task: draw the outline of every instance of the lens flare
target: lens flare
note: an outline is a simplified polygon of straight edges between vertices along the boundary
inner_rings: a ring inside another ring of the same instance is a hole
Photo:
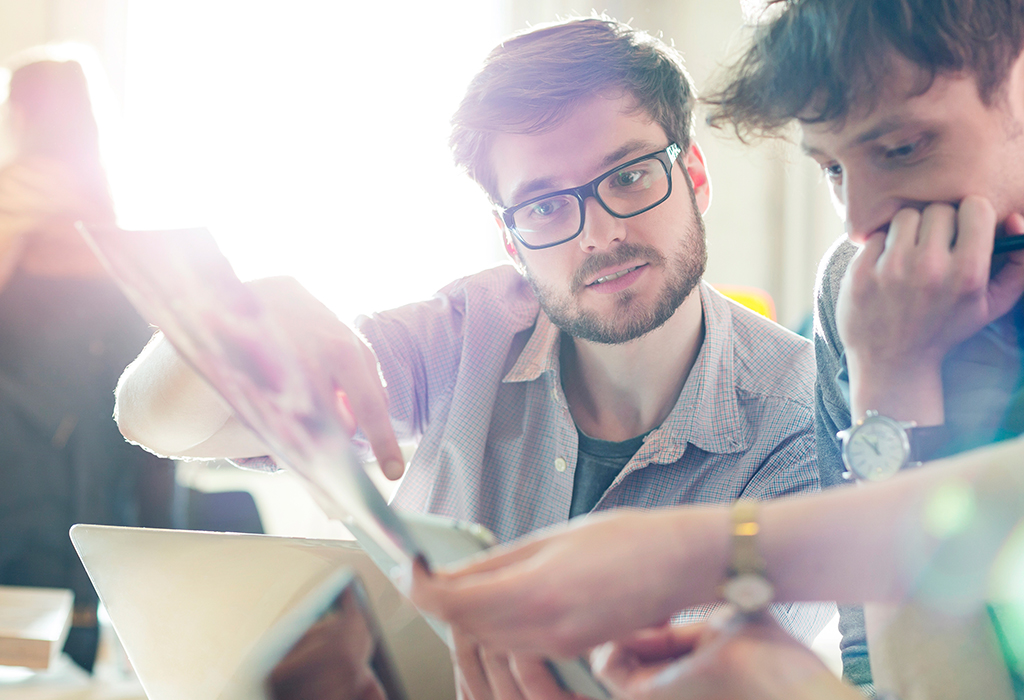
[[[923,516],[925,529],[931,535],[941,540],[957,535],[970,525],[976,513],[976,500],[972,487],[964,482],[955,481],[945,483],[934,490],[925,505]]]

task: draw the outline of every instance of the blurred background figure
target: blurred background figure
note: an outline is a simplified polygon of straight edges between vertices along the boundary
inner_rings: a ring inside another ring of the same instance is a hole
[[[146,323],[132,309],[74,227],[75,221],[102,225],[115,223],[114,206],[101,156],[99,133],[83,59],[68,59],[68,51],[43,48],[22,55],[11,72],[6,129],[12,155],[0,171],[0,584],[72,588],[76,595],[74,625],[65,649],[80,666],[91,671],[97,644],[97,598],[68,538],[68,528],[75,523],[170,526],[171,464],[123,441],[112,418],[116,378],[152,335]]]

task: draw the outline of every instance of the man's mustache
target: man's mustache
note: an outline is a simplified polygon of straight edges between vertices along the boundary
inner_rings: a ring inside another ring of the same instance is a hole
[[[636,244],[627,242],[617,246],[614,251],[606,253],[597,253],[588,258],[576,271],[572,277],[570,289],[574,293],[581,291],[592,279],[595,274],[608,267],[631,262],[645,263],[655,266],[663,266],[666,258],[652,246]]]

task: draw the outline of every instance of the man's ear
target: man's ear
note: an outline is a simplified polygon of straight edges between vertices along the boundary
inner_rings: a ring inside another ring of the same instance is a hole
[[[502,233],[502,241],[505,245],[505,251],[515,264],[519,265],[519,252],[515,248],[515,244],[512,239],[512,235],[502,219],[502,215],[497,212],[490,212],[495,218],[495,223],[498,224],[498,228]]]
[[[496,223],[500,230],[504,246],[506,251],[516,268],[522,272],[524,268],[520,257],[511,234],[505,225],[503,219],[496,211],[491,211]]]
[[[712,191],[709,173],[706,166],[703,152],[696,142],[692,142],[689,148],[682,158],[682,163],[688,174],[691,182],[698,207],[702,215],[706,213],[711,203]]]

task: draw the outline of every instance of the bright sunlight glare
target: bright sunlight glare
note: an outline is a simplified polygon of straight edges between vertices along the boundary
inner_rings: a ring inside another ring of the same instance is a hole
[[[175,3],[129,0],[121,171],[113,177],[123,226],[137,228],[209,227],[242,279],[292,274],[347,322],[356,315],[424,298],[456,278],[503,261],[499,237],[482,191],[453,166],[447,147],[448,121],[473,73],[504,31],[499,15],[500,1],[450,0],[441,15],[429,13],[413,0],[358,4],[331,0],[297,0],[287,3],[247,0],[179,0]]]

